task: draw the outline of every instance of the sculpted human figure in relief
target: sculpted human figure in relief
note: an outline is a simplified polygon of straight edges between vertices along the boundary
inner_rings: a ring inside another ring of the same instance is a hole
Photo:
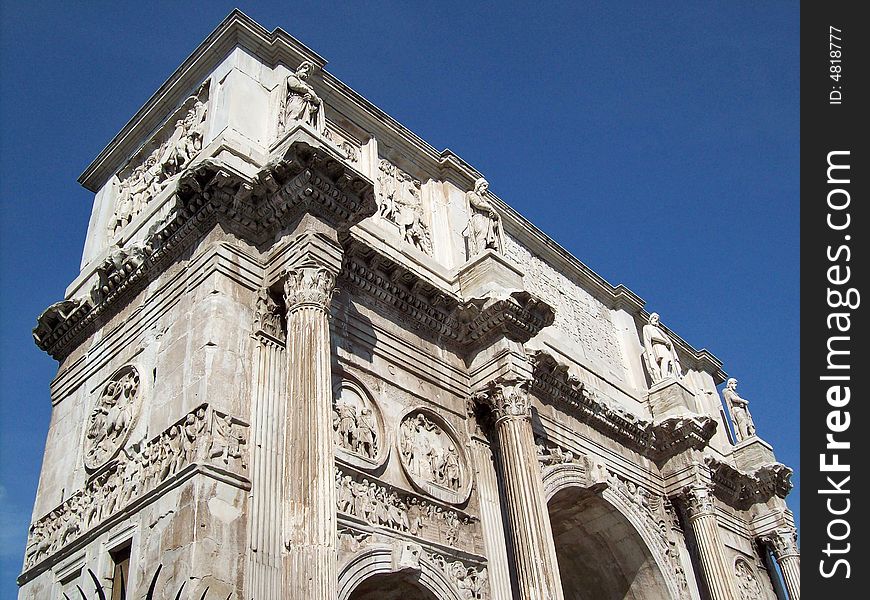
[[[466,231],[469,249],[469,259],[489,249],[497,251],[501,250],[498,230],[499,218],[492,205],[486,198],[486,193],[488,189],[488,182],[483,178],[479,178],[475,183],[474,190],[467,192],[466,196],[471,214]]]
[[[676,351],[670,338],[659,325],[659,313],[652,313],[649,318],[648,324],[643,327],[644,356],[648,371],[654,384],[669,378],[681,378],[682,374]]]
[[[751,416],[748,410],[749,401],[739,396],[736,390],[738,381],[731,377],[727,382],[726,387],[723,392],[725,400],[731,414],[732,421],[735,428],[738,441],[742,441],[752,436],[756,435],[756,429]]]
[[[319,132],[323,132],[325,128],[325,117],[323,113],[321,100],[312,87],[307,81],[313,70],[313,65],[308,61],[303,61],[294,73],[290,74],[286,80],[286,86],[287,94],[279,128],[282,133],[292,121],[301,121],[312,127]]]

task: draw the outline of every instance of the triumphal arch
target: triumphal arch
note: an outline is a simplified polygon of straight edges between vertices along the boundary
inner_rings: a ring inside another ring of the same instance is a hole
[[[185,61],[85,171],[79,182],[96,193],[80,271],[63,298],[40,315],[33,339],[60,364],[51,388],[53,411],[20,583],[20,598],[387,600],[799,599],[799,562],[792,516],[785,503],[791,472],[756,433],[747,402],[729,380],[723,404],[716,387],[727,378],[715,356],[688,344],[626,287],[610,285],[493,194],[484,176],[450,151],[437,151],[326,71],[324,59],[281,30],[271,32],[235,11]]]

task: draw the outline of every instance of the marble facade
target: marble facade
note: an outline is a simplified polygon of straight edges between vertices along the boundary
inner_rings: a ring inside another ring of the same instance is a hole
[[[477,171],[453,153],[434,149],[326,71],[325,60],[280,29],[271,32],[234,10],[84,172],[79,181],[96,194],[80,271],[61,300],[39,315],[33,340],[60,363],[51,387],[52,417],[20,582],[20,599],[80,597],[359,600],[377,597],[476,600],[603,598],[749,600],[799,597],[799,561],[793,518],[784,501],[791,488],[791,472],[756,433],[744,401],[729,384],[724,406],[716,387],[728,378],[715,356],[687,344],[624,286],[611,286],[506,205]],[[726,427],[725,406],[739,428],[735,442]]]

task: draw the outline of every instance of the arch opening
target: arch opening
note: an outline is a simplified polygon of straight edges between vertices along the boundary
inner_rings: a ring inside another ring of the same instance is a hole
[[[565,600],[667,600],[673,596],[651,551],[638,531],[619,509],[599,495],[581,487],[570,486],[557,491],[547,502]]]
[[[370,577],[365,580],[351,593],[349,600],[439,600],[429,591],[420,585],[413,574],[405,573],[382,573]]]

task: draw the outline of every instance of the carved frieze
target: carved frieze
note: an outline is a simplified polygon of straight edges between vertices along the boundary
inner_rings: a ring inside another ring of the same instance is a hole
[[[385,431],[379,409],[362,386],[353,381],[344,380],[334,389],[333,404],[333,427],[337,449],[342,459],[347,461],[359,468],[370,469],[383,463],[386,456],[387,446],[385,440]]]
[[[429,411],[418,409],[410,412],[401,421],[397,441],[400,459],[403,469],[415,488],[437,499],[458,505],[466,500],[470,491],[470,470],[461,445],[443,421]]]
[[[586,482],[586,486],[594,490],[599,491],[609,485],[610,474],[603,458],[582,453],[574,453],[540,437],[536,437],[537,458],[543,472],[549,468],[559,465],[571,465],[580,471]]]
[[[109,224],[109,236],[113,236],[143,210],[150,200],[159,194],[166,186],[171,178],[186,168],[201,149],[205,131],[209,85],[208,80],[195,94],[187,99],[182,106],[166,123],[128,162],[117,174],[117,197],[114,215]]]
[[[138,416],[140,401],[140,377],[135,365],[125,365],[113,374],[103,388],[88,419],[84,447],[84,466],[91,472],[98,470],[116,456],[126,442]]]
[[[378,167],[378,186],[377,191],[379,207],[378,213],[380,217],[396,225],[403,240],[426,254],[432,254],[431,236],[422,201],[421,181],[415,179],[385,159],[380,159]]]
[[[371,526],[384,527],[455,548],[461,541],[463,546],[473,546],[478,535],[476,520],[464,512],[447,508],[414,494],[410,494],[399,489],[341,469],[336,469],[337,509],[339,513],[355,517]]]
[[[351,136],[332,124],[328,123],[324,132],[324,137],[333,144],[341,156],[352,163],[358,163],[360,160],[360,143],[352,138]]]
[[[247,423],[202,405],[148,442],[131,443],[104,469],[96,473],[81,490],[77,491],[67,500],[31,525],[27,545],[24,570],[30,569],[48,557],[70,545],[83,534],[97,534],[100,527],[136,500],[159,488],[166,489],[181,473],[194,464],[208,464],[245,481],[247,476]]]
[[[509,235],[504,235],[504,253],[524,274],[524,283],[528,291],[540,297],[555,309],[554,327],[582,348],[586,356],[604,365],[617,377],[622,378],[624,371],[621,344],[607,307],[530,251]]]

